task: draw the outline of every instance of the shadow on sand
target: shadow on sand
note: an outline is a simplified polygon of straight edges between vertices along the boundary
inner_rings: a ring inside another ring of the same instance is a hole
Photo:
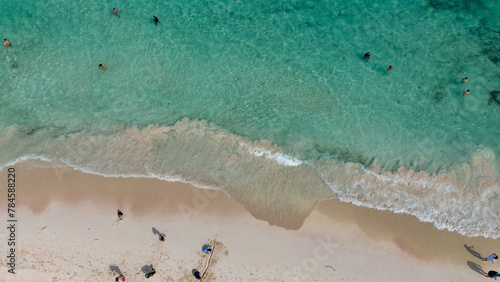
[[[120,271],[119,267],[118,267],[114,265],[111,265],[109,266],[112,271],[120,276],[121,275],[122,275],[121,271]]]
[[[150,273],[152,271],[153,267],[152,265],[146,265],[142,267],[141,270],[144,274]]]
[[[464,245],[464,246],[468,252],[472,254],[475,257],[480,259],[481,260],[482,260],[482,256],[476,251],[472,248],[474,248],[473,246],[469,246],[465,244]]]
[[[160,232],[154,227],[152,227],[152,231],[154,235],[160,235]]]
[[[469,268],[478,273],[482,275],[483,276],[487,275],[485,274],[487,273],[483,270],[481,266],[476,263],[469,261],[467,261],[467,266],[468,264]]]

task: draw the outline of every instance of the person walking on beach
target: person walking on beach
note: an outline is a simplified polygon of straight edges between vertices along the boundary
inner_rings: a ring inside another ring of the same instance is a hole
[[[464,77],[466,78],[462,78],[462,82],[466,83],[468,78],[469,77]]]
[[[11,41],[7,39],[4,39],[4,45],[8,47],[9,47],[13,46],[11,45]]]
[[[156,271],[153,267],[150,272],[145,275],[146,278],[150,278],[151,277],[155,274],[156,274]]]
[[[122,275],[121,275],[117,277],[116,276],[115,281],[120,282],[124,282],[125,281],[125,277]]]
[[[120,17],[118,13],[118,10],[114,8],[113,9],[113,13],[119,17]]]
[[[123,218],[122,218],[124,214],[119,210],[117,211],[118,217],[121,221]]]
[[[159,233],[159,240],[161,241],[165,241],[165,235],[161,233]]]
[[[370,58],[370,53],[368,52],[364,54],[364,60],[369,60]]]
[[[99,68],[103,70],[105,70],[105,68],[103,64],[99,64]]]
[[[499,276],[499,273],[497,271],[491,270],[486,274],[485,273],[485,277],[494,278],[496,281]]]
[[[496,254],[497,253],[494,253],[485,258],[482,258],[483,261],[488,261],[494,263],[496,259],[497,261],[498,257]]]
[[[159,19],[155,16],[153,16],[153,20],[156,26],[159,22]]]
[[[392,71],[393,70],[393,66],[391,64],[386,70],[388,71],[386,72]]]
[[[467,89],[464,93],[463,95],[465,96],[469,94],[470,89]]]

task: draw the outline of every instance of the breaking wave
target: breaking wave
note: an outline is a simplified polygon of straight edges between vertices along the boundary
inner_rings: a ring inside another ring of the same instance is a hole
[[[248,210],[256,217],[286,228],[299,228],[319,200],[336,195],[340,200],[362,206],[412,214],[422,221],[432,222],[437,228],[455,231],[467,236],[499,237],[500,191],[500,176],[495,154],[486,148],[478,150],[470,157],[468,162],[455,165],[450,169],[431,174],[424,171],[416,172],[401,166],[395,171],[384,170],[375,159],[369,167],[353,162],[343,162],[327,156],[308,156],[303,151],[300,158],[265,140],[254,141],[238,136],[205,121],[184,119],[171,126],[150,126],[143,128],[125,128],[117,126],[113,132],[65,132],[55,128],[45,128],[30,132],[16,126],[9,126],[0,132],[0,144],[6,153],[0,157],[1,165],[6,166],[29,159],[40,159],[46,161],[58,160],[83,172],[115,177],[153,177],[169,181],[187,182],[201,188],[220,189]]]

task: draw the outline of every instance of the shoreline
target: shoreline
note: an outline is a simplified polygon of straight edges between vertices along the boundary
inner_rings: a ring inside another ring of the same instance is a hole
[[[36,262],[38,247],[46,253],[59,252],[56,246],[81,251],[87,247],[97,252],[98,262],[92,262],[90,268],[79,269],[69,263],[60,267],[56,279],[68,279],[63,272],[73,273],[73,280],[109,275],[110,252],[127,259],[123,264],[131,277],[140,275],[140,260],[153,262],[156,258],[145,259],[153,252],[161,252],[153,248],[169,246],[163,252],[169,253],[169,261],[158,261],[161,276],[168,281],[192,281],[189,268],[172,257],[182,257],[192,265],[203,265],[198,245],[216,237],[227,250],[228,254],[217,258],[218,264],[206,281],[223,281],[228,269],[237,273],[245,272],[245,264],[250,270],[242,281],[256,281],[273,278],[277,281],[305,281],[311,279],[318,281],[347,279],[368,280],[357,268],[372,269],[371,282],[375,276],[384,281],[395,281],[409,272],[423,279],[430,277],[463,281],[482,278],[477,272],[481,267],[485,272],[496,267],[476,259],[472,252],[476,251],[485,256],[498,251],[493,248],[500,241],[478,237],[466,237],[454,232],[439,230],[430,223],[421,222],[413,216],[360,207],[334,199],[321,200],[297,231],[269,225],[269,222],[256,219],[221,191],[196,188],[186,183],[168,182],[152,178],[112,178],[83,173],[70,167],[35,167],[25,163],[19,163],[14,166],[17,172],[18,188],[16,196],[17,208],[27,224],[19,229],[18,239],[26,248],[18,256],[32,258],[31,262],[18,262],[22,279],[36,275],[44,275],[52,270]],[[167,245],[158,245],[157,238],[151,230],[151,225],[167,235]],[[123,222],[117,221],[116,209],[122,210],[127,216]],[[86,233],[85,225],[98,234],[93,242]],[[136,259],[120,249],[129,248],[141,255]],[[111,241],[125,235],[126,239],[121,243]],[[0,205],[7,206],[6,196],[0,199]],[[69,260],[68,253],[61,252],[60,257]],[[336,270],[328,272],[324,265],[330,265]],[[6,184],[5,167],[1,176]],[[83,240],[90,246],[74,243]],[[131,242],[142,242],[131,248]],[[275,271],[272,266],[280,267],[281,271]],[[177,268],[171,274],[168,268]],[[78,232],[70,229],[84,228]],[[92,276],[93,271],[97,271],[98,276]],[[475,246],[468,250],[463,246]],[[4,265],[1,272],[7,274]],[[144,227],[136,230],[134,225]],[[100,240],[108,243],[101,246]]]
[[[117,128],[116,134],[87,136],[81,132],[57,139],[58,145],[48,151],[42,159],[60,159],[70,151],[64,163],[83,172],[110,177],[136,177],[183,181],[199,187],[211,187],[222,190],[257,218],[285,228],[299,229],[318,201],[331,197],[337,197],[343,201],[378,209],[386,209],[396,212],[403,212],[414,215],[424,222],[431,222],[439,228],[445,228],[469,236],[498,237],[499,231],[496,210],[495,192],[500,184],[495,154],[487,149],[476,151],[467,162],[457,164],[449,170],[444,169],[438,174],[421,171],[414,171],[401,166],[396,171],[383,169],[376,161],[368,168],[359,163],[345,163],[320,159],[302,166],[283,166],[272,156],[257,156],[255,152],[281,152],[280,148],[263,140],[250,142],[243,147],[239,137],[205,121],[184,119],[171,126],[161,126],[151,125],[146,128]],[[184,147],[184,144],[195,142],[193,146]]]

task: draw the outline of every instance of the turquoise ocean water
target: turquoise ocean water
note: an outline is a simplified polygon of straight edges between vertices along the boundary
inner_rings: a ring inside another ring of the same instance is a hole
[[[321,199],[323,189],[331,189],[341,200],[370,207],[414,214],[422,220],[470,236],[500,237],[500,191],[500,3],[490,0],[468,1],[409,0],[379,1],[274,1],[178,1],[128,1],[0,0],[0,37],[10,39],[13,46],[0,48],[0,165],[5,166],[27,158],[58,160],[85,171],[104,175],[149,176],[187,181],[202,187],[219,188],[249,209],[266,211],[273,218],[285,217],[279,214],[308,209],[296,204]],[[154,25],[152,15],[159,16],[160,24]],[[363,60],[364,52],[372,53],[369,61]],[[118,8],[119,17],[112,14],[112,7]],[[101,62],[106,66],[104,71],[97,67]]]

